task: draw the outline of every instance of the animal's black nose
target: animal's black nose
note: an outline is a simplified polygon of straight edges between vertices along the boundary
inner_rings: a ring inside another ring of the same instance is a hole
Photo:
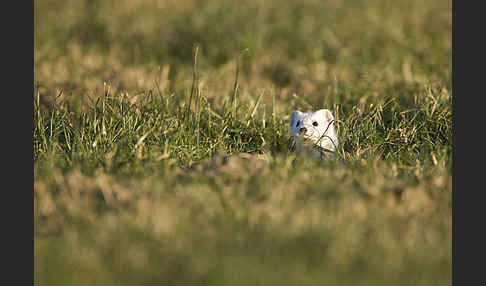
[[[308,130],[304,127],[303,127],[301,128],[300,129],[300,133],[306,133],[307,131]]]

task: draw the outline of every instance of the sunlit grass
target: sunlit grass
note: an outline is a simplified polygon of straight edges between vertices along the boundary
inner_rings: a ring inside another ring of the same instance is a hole
[[[356,1],[352,4],[341,1],[250,1],[231,5],[218,0],[206,1],[101,1],[41,1],[36,8],[35,87],[33,133],[35,229],[35,280],[37,285],[441,285],[451,284],[452,243],[452,170],[451,3],[442,1]],[[340,145],[337,152],[342,161],[322,164],[296,157],[288,126],[289,114],[294,110],[309,111],[328,107],[334,114]]]

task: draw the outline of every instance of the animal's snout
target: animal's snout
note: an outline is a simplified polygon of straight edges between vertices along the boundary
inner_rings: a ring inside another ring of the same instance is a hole
[[[307,131],[308,130],[304,127],[303,127],[299,129],[300,133],[306,133]]]

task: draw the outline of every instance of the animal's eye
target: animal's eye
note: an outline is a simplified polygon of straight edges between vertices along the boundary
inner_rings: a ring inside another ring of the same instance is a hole
[[[297,128],[300,124],[300,120],[299,120],[296,125]]]
[[[318,124],[315,120],[313,123],[313,126],[318,126]]]

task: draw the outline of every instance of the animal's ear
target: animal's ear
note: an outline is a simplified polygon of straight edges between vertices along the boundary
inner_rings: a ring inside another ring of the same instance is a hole
[[[290,128],[295,127],[295,125],[298,119],[301,117],[302,114],[303,113],[297,110],[293,111],[292,111],[290,115]]]
[[[316,116],[317,114],[320,118],[324,118],[326,120],[324,121],[330,122],[334,120],[334,118],[331,112],[327,109],[321,109],[317,111],[316,112]]]

